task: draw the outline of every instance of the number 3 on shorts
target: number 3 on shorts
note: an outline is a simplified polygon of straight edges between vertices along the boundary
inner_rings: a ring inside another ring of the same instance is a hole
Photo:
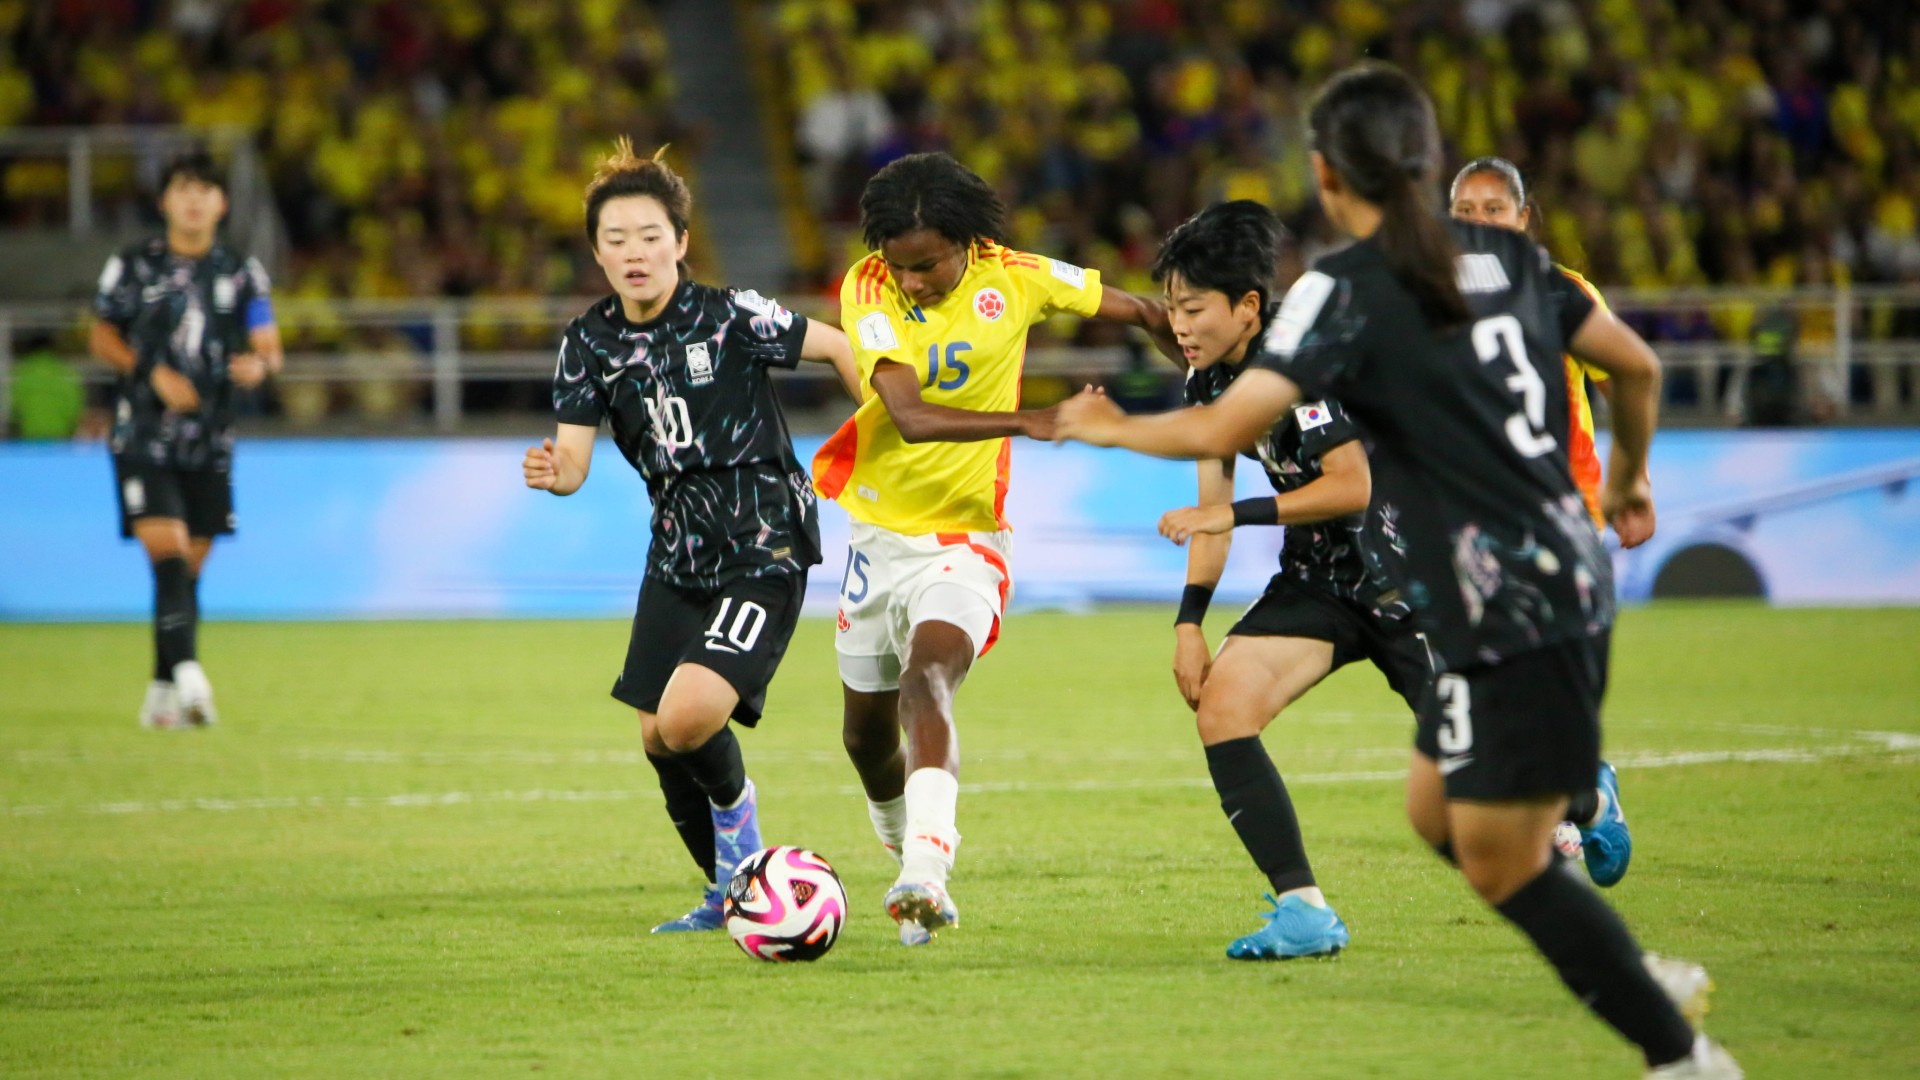
[[[1443,755],[1454,756],[1466,753],[1472,748],[1473,734],[1470,713],[1469,684],[1465,678],[1457,674],[1443,674],[1438,677],[1436,691],[1442,702],[1442,713],[1445,719],[1437,730],[1437,745]]]
[[[706,650],[738,654],[751,651],[762,631],[767,620],[767,612],[761,605],[749,600],[740,601],[729,626],[728,619],[734,604],[734,597],[722,598],[722,603],[710,627],[705,632]]]

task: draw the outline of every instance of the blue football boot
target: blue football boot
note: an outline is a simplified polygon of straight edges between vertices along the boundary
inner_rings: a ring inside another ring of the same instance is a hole
[[[1335,955],[1348,944],[1349,934],[1345,924],[1331,909],[1313,905],[1294,895],[1277,902],[1270,893],[1265,898],[1274,905],[1273,910],[1262,915],[1267,922],[1260,930],[1234,941],[1227,949],[1228,958],[1247,960],[1282,959]]]
[[[735,869],[746,856],[763,848],[757,813],[757,792],[750,778],[745,785],[742,797],[732,809],[711,808],[715,840],[716,881],[723,891],[732,878]]]
[[[1600,763],[1597,786],[1607,797],[1607,805],[1598,823],[1590,829],[1583,826],[1581,832],[1584,859],[1591,878],[1597,886],[1610,887],[1618,883],[1626,874],[1632,855],[1631,837],[1621,805],[1616,771],[1608,762]]]
[[[687,914],[654,927],[651,932],[656,934],[667,933],[720,930],[724,925],[724,916],[722,906],[724,891],[720,885],[714,884],[706,888],[702,903]]]

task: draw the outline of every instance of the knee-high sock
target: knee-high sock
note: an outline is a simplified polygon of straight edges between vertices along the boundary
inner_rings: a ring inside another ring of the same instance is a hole
[[[153,628],[156,660],[154,678],[171,682],[173,666],[196,658],[196,605],[194,595],[194,578],[184,557],[171,557],[154,562],[155,595]]]
[[[715,881],[715,850],[713,828],[706,794],[680,759],[670,756],[662,757],[649,753],[646,757],[658,774],[669,817],[688,851],[709,882]]]
[[[901,881],[945,883],[951,873],[960,837],[956,828],[958,781],[943,768],[928,767],[915,770],[908,775],[905,787],[906,829],[902,852]]]
[[[725,809],[737,804],[744,792],[747,779],[739,745],[730,725],[724,725],[700,747],[675,755],[704,792],[713,806]]]
[[[1691,1052],[1695,1033],[1644,966],[1642,950],[1622,920],[1588,884],[1576,877],[1570,863],[1555,859],[1546,870],[1498,906],[1497,910],[1529,937],[1572,992],[1598,1016],[1641,1049],[1651,1068],[1680,1060]]]
[[[1295,811],[1281,778],[1257,735],[1206,746],[1206,759],[1222,808],[1254,862],[1268,878],[1276,894],[1316,884],[1305,850]]]

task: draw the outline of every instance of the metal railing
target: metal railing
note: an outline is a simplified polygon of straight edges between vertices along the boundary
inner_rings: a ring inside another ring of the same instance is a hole
[[[239,243],[271,270],[278,270],[286,234],[269,188],[265,167],[246,130],[235,127],[194,128],[181,126],[106,125],[89,127],[25,127],[0,130],[0,165],[35,159],[62,162],[66,172],[66,225],[70,234],[84,237],[99,226],[96,180],[101,159],[122,158],[131,160],[133,183],[128,190],[111,194],[130,199],[149,198],[158,175],[172,157],[190,148],[204,147],[227,163],[228,226]]]
[[[1619,291],[1608,298],[1615,311],[1650,335],[1667,371],[1666,422],[1698,426],[1738,423],[1754,348],[1744,335],[1762,313],[1793,312],[1803,328],[1795,353],[1804,398],[1827,403],[1818,420],[1849,423],[1920,423],[1920,286],[1822,289],[1701,289],[1665,292]],[[374,383],[405,386],[407,397],[423,399],[432,430],[451,434],[470,421],[463,397],[474,384],[508,382],[539,384],[551,377],[560,328],[593,302],[590,298],[503,298],[464,300],[276,300],[276,309],[290,352],[280,382],[293,386]],[[15,338],[30,333],[54,334],[61,354],[75,358],[84,352],[88,311],[68,304],[0,306],[0,417],[5,417]],[[1028,355],[1025,377],[1077,380],[1159,370],[1175,374],[1137,346],[1078,347],[1037,342]],[[822,365],[804,365],[787,379],[832,379],[832,372]],[[828,301],[795,302],[795,308],[814,317],[833,318]],[[86,364],[85,379],[102,384],[113,376],[102,364]],[[1659,340],[1663,332],[1682,339]]]

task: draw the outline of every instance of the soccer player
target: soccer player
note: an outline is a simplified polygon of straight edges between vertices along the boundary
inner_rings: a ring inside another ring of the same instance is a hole
[[[1409,609],[1379,564],[1394,557],[1393,523],[1374,505],[1367,454],[1359,431],[1336,399],[1298,405],[1258,439],[1245,455],[1261,464],[1276,494],[1233,502],[1233,456],[1199,461],[1199,505],[1171,511],[1160,520],[1161,534],[1189,547],[1187,583],[1176,623],[1175,678],[1195,718],[1221,808],[1273,890],[1273,908],[1259,929],[1230,943],[1226,955],[1236,959],[1280,959],[1337,953],[1348,943],[1348,928],[1327,905],[1310,866],[1288,791],[1259,737],[1276,716],[1334,670],[1356,660],[1370,659],[1415,708],[1431,676],[1424,644],[1412,627]],[[1187,405],[1203,405],[1218,399],[1244,370],[1264,324],[1280,230],[1271,212],[1255,202],[1215,204],[1176,228],[1164,242],[1151,271],[1164,287],[1169,319],[1190,369],[1184,386]],[[1229,554],[1233,529],[1241,525],[1286,525],[1280,567],[1262,595],[1231,629],[1216,657],[1211,657],[1201,623]]]
[[[947,154],[912,154],[890,163],[870,180],[861,199],[863,235],[872,253],[851,267],[841,288],[842,322],[872,395],[824,446],[814,461],[816,489],[852,517],[852,539],[843,575],[836,644],[844,695],[844,742],[866,791],[873,827],[902,866],[885,902],[906,944],[921,944],[958,917],[945,887],[960,837],[956,829],[958,750],[953,698],[974,661],[994,646],[1012,582],[1008,566],[1012,538],[1003,512],[1013,435],[1051,438],[1053,410],[1018,411],[1020,379],[1028,329],[1057,311],[1145,328],[1169,356],[1177,355],[1161,303],[1103,287],[1098,272],[1004,247],[1001,201],[984,181]]]
[[[1601,505],[1615,528],[1644,527],[1650,501],[1643,470],[1655,420],[1660,365],[1644,341],[1555,270],[1540,250],[1517,232],[1445,221],[1435,195],[1440,143],[1431,103],[1412,80],[1391,66],[1369,62],[1340,73],[1318,92],[1308,116],[1320,203],[1335,226],[1357,242],[1321,260],[1291,288],[1248,370],[1213,404],[1156,416],[1129,417],[1091,391],[1060,405],[1058,436],[1169,457],[1217,458],[1251,445],[1302,399],[1333,392],[1376,440],[1371,459],[1380,502],[1395,512],[1408,549],[1402,585],[1442,669],[1421,710],[1409,779],[1408,812],[1417,833],[1458,867],[1479,896],[1529,938],[1578,998],[1641,1050],[1652,1077],[1739,1077],[1737,1063],[1688,1021],[1704,1007],[1706,973],[1694,965],[1644,955],[1618,914],[1549,847],[1569,797],[1589,787],[1599,762],[1600,722],[1613,604],[1610,562],[1567,471],[1563,351],[1607,369],[1614,381],[1613,456]]]
[[[211,685],[197,657],[198,581],[216,537],[235,532],[232,485],[234,390],[255,388],[282,366],[282,347],[271,304],[269,278],[259,262],[219,240],[218,227],[228,207],[223,177],[206,151],[191,151],[171,161],[162,174],[159,204],[166,232],[109,257],[99,280],[89,350],[118,373],[111,444],[123,536],[140,541],[154,574],[154,669],[138,719],[147,728],[212,725],[217,719]]]
[[[687,278],[684,263],[693,200],[683,180],[659,158],[638,158],[623,137],[586,189],[585,221],[592,252],[614,291],[566,327],[553,380],[557,435],[526,452],[523,465],[526,486],[560,495],[573,494],[587,478],[599,424],[606,421],[623,456],[644,477],[652,504],[652,536],[623,671],[611,696],[638,710],[645,752],[659,777],[669,817],[709,885],[691,912],[653,928],[655,933],[720,929],[723,892],[739,859],[761,847],[756,794],[728,719],[753,727],[763,714],[766,690],[796,626],[809,567],[820,561],[817,509],[807,475],[797,462],[768,371],[809,360],[831,363],[858,399],[852,356],[839,329],[802,318],[754,292],[710,287]]]
[[[1620,802],[1617,774],[1612,764],[1602,760],[1596,788],[1575,795],[1569,802],[1568,817],[1580,833],[1582,857],[1595,884],[1611,888],[1625,876],[1632,855],[1631,837]],[[1452,218],[1526,232],[1532,215],[1521,173],[1512,163],[1500,157],[1483,157],[1468,163],[1455,175],[1449,191]],[[1604,396],[1608,385],[1606,372],[1567,354],[1564,359],[1569,407],[1566,453],[1571,475],[1597,528],[1606,526],[1600,507],[1603,469],[1595,447],[1593,417],[1585,386],[1590,378]],[[1606,307],[1600,293],[1578,273],[1556,264],[1557,271],[1586,294],[1594,306]],[[1655,522],[1650,502],[1644,529],[1621,536],[1623,546],[1631,548],[1651,538]]]

